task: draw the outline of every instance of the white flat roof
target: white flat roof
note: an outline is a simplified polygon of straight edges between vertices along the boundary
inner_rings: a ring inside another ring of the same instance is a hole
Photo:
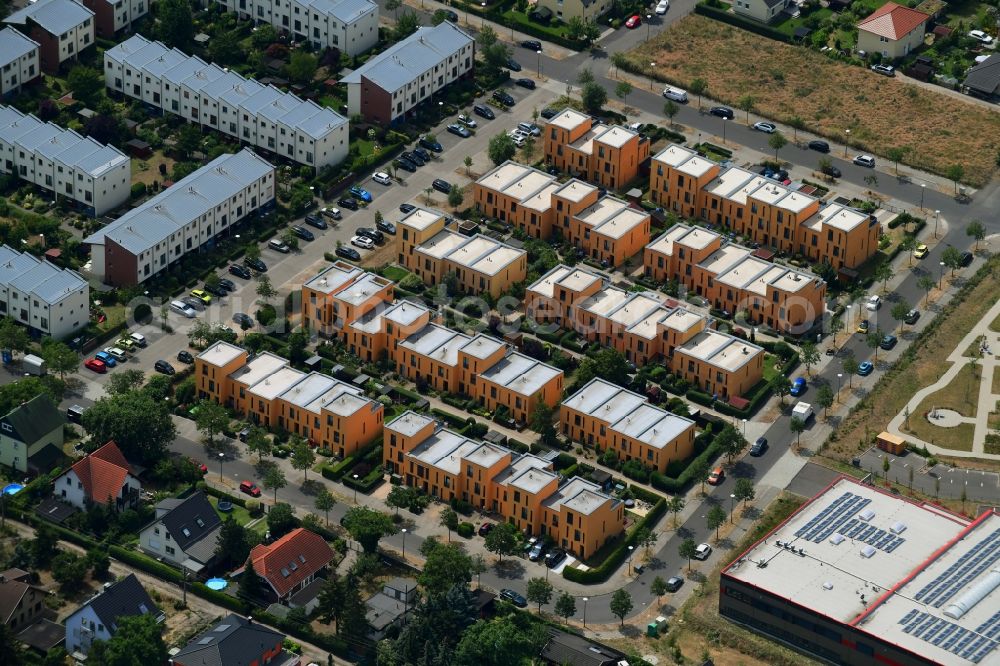
[[[681,245],[695,249],[703,249],[721,237],[717,234],[701,227],[691,227],[689,232],[676,239],[675,242]]]
[[[290,367],[286,365],[265,376],[258,381],[249,386],[248,392],[269,400],[274,398],[290,389],[305,376],[305,373]]]
[[[307,281],[304,286],[313,290],[324,293],[329,294],[337,291],[354,279],[363,274],[362,270],[346,262],[336,262],[322,271],[314,277]]]
[[[250,360],[242,367],[231,373],[230,377],[235,381],[241,382],[247,386],[252,386],[265,377],[287,365],[288,361],[270,352],[265,352]]]
[[[461,348],[462,352],[470,355],[476,358],[484,359],[490,356],[505,347],[505,343],[495,338],[482,334],[478,334]]]
[[[722,276],[728,271],[735,266],[740,266],[751,261],[762,262],[758,259],[748,259],[752,251],[746,248],[732,244],[727,244],[714,252],[699,264],[702,268],[715,274],[717,280],[722,280]]]
[[[551,380],[563,374],[563,371],[517,352],[512,352],[481,374],[483,379],[507,388],[519,394],[530,398],[543,388]]]
[[[589,515],[608,502],[615,503],[614,499],[602,492],[597,484],[580,478],[575,477],[562,485],[552,496],[545,500],[544,505],[551,509],[560,509],[564,506],[568,509],[583,515]]]
[[[606,144],[615,148],[619,148],[634,138],[638,137],[638,133],[623,127],[615,125],[608,128],[594,140]]]
[[[448,230],[442,230],[422,244],[416,247],[416,251],[427,255],[437,259],[442,259],[453,250],[466,242],[467,237]]]
[[[412,324],[422,315],[429,312],[427,307],[408,301],[400,301],[384,312],[384,318],[395,323],[405,326]]]
[[[220,340],[211,346],[198,354],[197,358],[216,367],[222,367],[236,359],[247,351],[236,345]]]
[[[428,324],[419,331],[407,337],[400,345],[422,355],[450,366],[456,365],[458,361],[458,349],[470,340],[468,336],[435,324]]]
[[[633,324],[627,329],[629,333],[635,335],[651,340],[657,336],[659,323],[667,317],[669,312],[666,308],[661,306],[651,311],[642,318]]]
[[[541,212],[546,211],[552,207],[552,195],[561,188],[561,184],[556,181],[552,181],[544,186],[533,195],[521,200],[522,207]]]
[[[673,329],[681,331],[686,331],[703,320],[703,317],[683,308],[678,307],[669,313],[665,318],[661,320],[661,324]]]
[[[608,315],[608,319],[624,326],[629,327],[648,316],[651,312],[658,309],[666,300],[666,296],[659,295],[655,292],[645,291],[647,292],[635,292],[621,305]]]
[[[574,203],[578,203],[591,194],[597,192],[599,188],[584,181],[574,178],[563,184],[555,194],[560,197]]]
[[[562,128],[562,129],[571,130],[586,122],[592,122],[591,117],[572,108],[566,108],[549,120],[547,124]]]
[[[580,305],[580,309],[603,317],[616,308],[628,298],[628,292],[616,287],[608,286],[588,298]]]
[[[706,329],[687,342],[680,346],[677,350],[704,362],[727,371],[733,371],[741,367],[757,354],[763,351],[760,347],[746,341],[710,329]]]
[[[685,148],[675,144],[671,144],[665,148],[654,156],[652,160],[662,162],[672,167],[676,167],[693,157],[698,156],[695,151]]]
[[[726,198],[728,198],[741,187],[758,176],[758,175],[739,167],[730,167],[721,173],[705,188],[707,192]]]
[[[429,424],[434,422],[433,418],[408,410],[383,426],[407,437],[411,437]]]
[[[865,223],[869,220],[870,216],[858,210],[842,206],[838,204],[830,204],[820,210],[818,214],[822,223],[837,229],[847,232],[852,230],[859,225]]]
[[[631,439],[640,441],[654,448],[661,450],[687,431],[694,428],[694,421],[671,413],[645,402],[617,422],[612,425],[612,429]]]
[[[546,297],[551,298],[554,296],[555,284],[575,270],[565,265],[561,264],[551,269],[534,283],[527,288],[527,291],[539,294]]]
[[[996,584],[1000,571],[1000,514],[990,511],[973,522],[929,504],[916,503],[842,476],[725,569],[724,574],[897,645],[939,664],[995,664],[1000,657],[1000,588]]]
[[[437,211],[418,207],[403,217],[400,223],[408,226],[416,230],[421,231],[425,229],[442,218],[443,214]]]
[[[616,422],[647,401],[644,397],[605,380],[596,377],[561,404],[567,407],[602,420],[610,424]]]
[[[680,223],[673,226],[646,246],[649,249],[663,254],[667,256],[672,256],[673,252],[673,245],[677,240],[685,235],[691,228],[687,225]]]
[[[363,303],[393,283],[386,279],[371,273],[364,273],[342,290],[335,294],[335,298],[355,306]]]

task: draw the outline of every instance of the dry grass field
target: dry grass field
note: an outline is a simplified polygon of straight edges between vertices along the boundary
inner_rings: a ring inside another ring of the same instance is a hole
[[[781,43],[701,16],[691,15],[627,54],[638,72],[648,73],[651,61],[657,64],[654,76],[687,88],[696,77],[708,82],[708,95],[736,108],[741,97],[752,95],[756,111],[768,118],[784,122],[797,115],[808,129],[841,143],[848,128],[852,147],[884,156],[889,148],[909,148],[903,163],[942,174],[955,164],[963,166],[965,181],[978,187],[987,182],[996,168],[1000,147],[1000,114],[978,105],[834,61],[808,49]],[[735,122],[745,122],[746,115],[738,110]]]

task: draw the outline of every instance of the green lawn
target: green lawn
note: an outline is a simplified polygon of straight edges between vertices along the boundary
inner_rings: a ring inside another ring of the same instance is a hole
[[[802,15],[795,18],[790,17],[771,26],[778,31],[792,37],[797,28],[806,26],[808,18],[815,16],[821,24],[834,15],[834,12],[828,8],[818,8],[817,10],[807,15]],[[813,20],[809,20],[809,24],[813,24]]]
[[[381,272],[382,276],[388,279],[398,283],[411,273],[405,269],[399,266],[390,265],[385,267]]]
[[[223,520],[224,520],[231,515],[239,525],[246,526],[252,519],[246,508],[233,504],[233,510],[230,512],[223,512],[218,510],[218,498],[214,496],[208,496],[209,501]]]
[[[766,382],[770,382],[774,377],[782,373],[775,368],[776,363],[780,358],[773,354],[766,353],[764,359],[763,378]]]

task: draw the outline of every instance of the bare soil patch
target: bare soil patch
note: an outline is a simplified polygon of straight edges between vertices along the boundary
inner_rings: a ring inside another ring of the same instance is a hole
[[[785,122],[794,115],[802,118],[808,128],[839,143],[845,139],[844,129],[850,129],[850,145],[856,149],[883,155],[894,146],[910,148],[902,162],[943,175],[951,165],[963,165],[966,181],[978,187],[987,182],[994,171],[1000,142],[1000,114],[946,95],[834,61],[810,50],[782,43],[701,16],[691,15],[675,23],[672,27],[627,54],[638,72],[649,73],[649,63],[656,62],[654,77],[686,87],[697,77],[708,83],[708,96],[735,107],[744,95],[753,96],[755,110],[766,117]],[[745,122],[746,114],[738,111],[735,122]]]

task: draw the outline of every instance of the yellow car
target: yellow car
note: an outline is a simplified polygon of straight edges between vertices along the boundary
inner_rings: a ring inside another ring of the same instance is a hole
[[[926,244],[920,243],[915,249],[913,253],[913,257],[920,259],[924,258],[928,254],[929,250]]]
[[[118,340],[115,344],[115,346],[129,353],[133,353],[136,349],[136,345],[131,339],[123,338]]]
[[[204,304],[209,305],[212,301],[212,296],[203,290],[199,289],[195,289],[190,292],[190,295],[201,300]]]
[[[857,329],[857,332],[863,334],[867,334],[869,330],[869,324],[868,320],[861,320]]]

